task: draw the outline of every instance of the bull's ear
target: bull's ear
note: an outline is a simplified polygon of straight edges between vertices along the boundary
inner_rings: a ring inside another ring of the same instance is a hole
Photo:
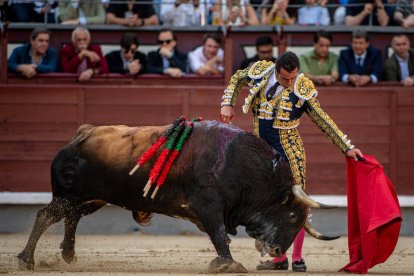
[[[287,203],[288,202],[291,195],[291,192],[286,192],[283,196],[282,198],[281,205],[283,205]]]

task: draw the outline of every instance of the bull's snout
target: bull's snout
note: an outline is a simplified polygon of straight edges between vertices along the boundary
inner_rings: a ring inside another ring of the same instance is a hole
[[[271,257],[280,257],[282,255],[282,251],[281,247],[277,245],[278,246],[272,247],[267,247],[267,251]]]

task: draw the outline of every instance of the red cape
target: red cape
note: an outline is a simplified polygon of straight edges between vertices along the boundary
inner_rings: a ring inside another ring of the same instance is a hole
[[[348,245],[349,249],[350,263],[339,270],[352,273],[365,274],[375,265],[383,262],[387,260],[394,250],[398,240],[402,220],[400,208],[397,196],[394,188],[391,182],[384,173],[382,165],[373,157],[364,155],[365,161],[356,161],[351,158],[347,158],[346,162],[347,166],[347,190],[348,212]]]

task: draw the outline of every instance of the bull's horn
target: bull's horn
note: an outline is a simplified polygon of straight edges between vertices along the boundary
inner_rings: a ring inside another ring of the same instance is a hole
[[[322,204],[309,197],[303,190],[301,185],[295,185],[292,187],[292,191],[295,196],[300,200],[305,203],[310,207],[315,208],[322,208],[324,209],[335,208],[338,206],[334,206]]]
[[[308,221],[307,220],[304,227],[308,234],[317,239],[324,240],[334,240],[339,238],[339,236],[327,236],[320,233],[312,227]]]

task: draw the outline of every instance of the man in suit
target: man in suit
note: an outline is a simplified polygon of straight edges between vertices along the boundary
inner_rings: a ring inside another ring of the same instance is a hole
[[[406,34],[397,34],[392,37],[391,46],[395,53],[385,62],[384,71],[384,80],[389,81],[397,81],[401,82],[405,86],[414,86],[414,50],[410,48],[410,42]]]
[[[183,74],[188,72],[188,59],[187,54],[181,52],[176,49],[177,41],[176,37],[172,30],[168,29],[162,29],[158,35],[157,41],[160,45],[160,47],[157,51],[153,51],[148,54],[147,59],[147,72],[150,73],[163,74],[168,75],[175,78],[179,78],[183,76]]]
[[[94,75],[108,73],[108,66],[106,60],[102,54],[101,47],[97,45],[90,45],[91,39],[90,31],[83,27],[76,27],[72,33],[72,42],[61,49],[60,54],[60,66],[63,72],[72,73],[78,73],[78,82],[84,82],[90,80]]]
[[[30,43],[26,43],[21,46],[14,49],[8,61],[8,70],[11,72],[20,74],[27,78],[31,78],[40,73],[45,73],[56,72],[58,67],[58,52],[53,48],[49,47],[50,34],[49,30],[42,28],[35,28],[31,34]]]
[[[339,77],[342,82],[346,83],[350,83],[358,87],[368,85],[370,82],[377,83],[379,79],[382,68],[381,54],[379,50],[371,46],[370,45],[369,36],[367,32],[360,30],[355,30],[352,35],[352,45],[346,49],[341,51],[338,63]]]
[[[121,44],[121,49],[110,52],[105,57],[109,67],[109,72],[114,73],[127,74],[132,75],[136,75],[144,73],[146,69],[146,55],[138,51],[139,45],[139,41],[135,33],[130,32],[124,34],[121,39],[120,46]]]

